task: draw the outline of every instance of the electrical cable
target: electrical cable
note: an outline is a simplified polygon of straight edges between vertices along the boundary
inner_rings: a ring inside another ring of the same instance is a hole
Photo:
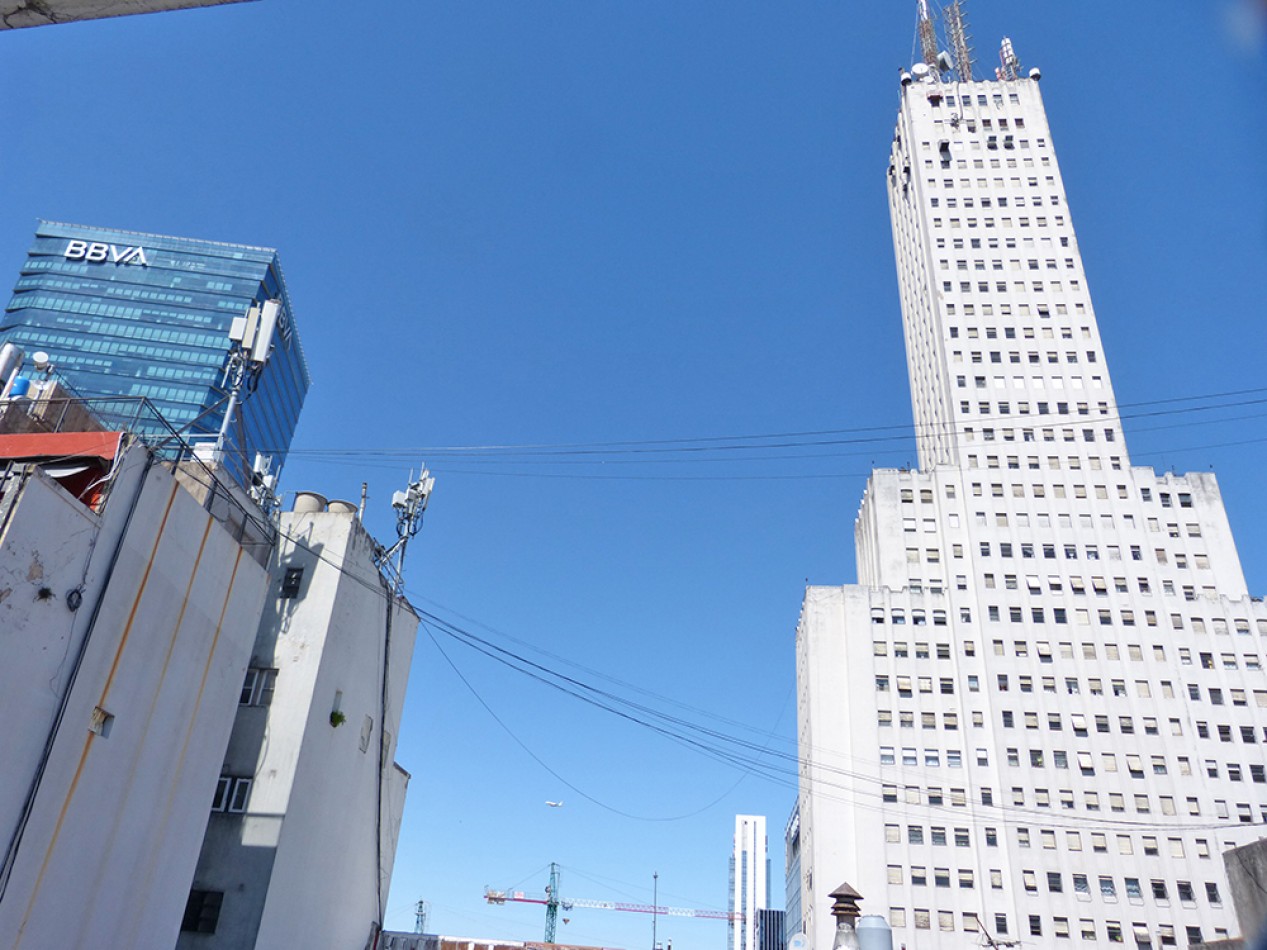
[[[648,821],[662,821],[677,820],[672,818],[665,819],[633,814],[610,805],[596,798],[569,781],[550,766],[525,743],[518,736],[492,708],[483,698],[459,669],[433,635],[432,642],[458,678],[490,716],[525,753],[547,772],[566,787],[591,803],[605,810],[630,819]],[[424,625],[424,629],[431,630]]]
[[[814,763],[781,752],[775,755],[796,763],[795,769],[776,771],[754,759],[743,759],[744,751],[751,752],[754,744],[657,711],[564,676],[482,639],[427,611],[417,611],[428,622],[424,627],[439,648],[433,628],[454,637],[489,657],[541,682],[695,750],[708,757],[740,769],[748,769],[777,784],[797,789],[802,781],[799,772],[802,765],[870,784],[882,784],[881,777]],[[1071,823],[1053,820],[1049,811],[975,800],[964,805],[1003,813],[1027,815],[1049,827],[1085,828],[1088,823],[1115,828],[1182,830],[1225,829],[1225,823],[1152,822],[1086,817]],[[479,702],[529,755],[573,791],[603,808],[630,818],[655,821],[679,819],[638,816],[596,800],[555,772],[520,740],[482,698],[448,655],[441,649],[442,655]],[[878,792],[867,792],[809,776],[808,780],[858,795],[877,797]],[[377,589],[321,552],[311,552],[370,589]],[[928,810],[964,807],[955,805],[926,805]],[[710,746],[706,740],[721,742],[738,747],[734,752],[725,744]],[[529,668],[516,667],[510,658],[521,659]],[[303,541],[280,532],[293,542],[307,547]],[[855,807],[869,807],[854,799]],[[557,676],[562,682],[551,681],[549,675]],[[676,732],[675,728],[686,728],[688,733]],[[791,772],[796,782],[787,777]]]
[[[922,427],[936,434],[946,434],[946,423],[922,424],[917,422],[861,427],[736,435],[681,438],[587,442],[496,444],[457,446],[423,446],[403,448],[329,448],[289,449],[289,455],[296,457],[375,454],[390,457],[416,458],[420,453],[434,456],[506,453],[576,455],[713,451],[903,441],[918,437]],[[976,418],[986,421],[1047,420],[1051,423],[1079,420],[1119,420],[1208,411],[1267,402],[1267,397],[1235,401],[1221,405],[1190,407],[1143,413],[1122,413],[1121,410],[1188,402],[1267,394],[1267,387],[1263,387],[1117,404],[1117,412],[1092,416],[1073,413],[1037,415],[984,415]],[[854,435],[861,433],[896,433],[876,438],[803,441],[810,438],[832,435]],[[727,444],[759,440],[767,443],[758,446]],[[769,443],[774,439],[800,441]]]

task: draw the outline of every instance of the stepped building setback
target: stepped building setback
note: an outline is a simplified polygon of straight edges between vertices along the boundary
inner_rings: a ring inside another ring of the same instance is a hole
[[[950,80],[951,58],[925,43],[925,60],[903,76],[887,178],[919,456],[919,470],[875,470],[855,522],[858,584],[807,588],[797,632],[800,755],[799,860],[801,919],[812,950],[832,947],[829,890],[847,880],[864,896],[863,913],[885,915],[907,950],[995,945],[1059,946],[1064,939],[1146,947],[1185,946],[1229,936],[1238,929],[1220,853],[1257,838],[1267,817],[1267,677],[1267,608],[1249,594],[1214,474],[1164,474],[1131,465],[1036,72],[1022,73],[1007,41],[995,81]]]

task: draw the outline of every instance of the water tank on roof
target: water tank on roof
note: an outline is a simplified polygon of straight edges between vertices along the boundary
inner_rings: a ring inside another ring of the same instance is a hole
[[[354,514],[358,511],[358,507],[355,503],[343,500],[331,500],[328,504],[327,510],[332,513],[347,514]]]
[[[0,387],[7,386],[10,377],[15,374],[21,366],[24,359],[24,351],[14,343],[5,343],[0,349]]]
[[[326,511],[327,501],[325,497],[319,493],[299,490],[296,494],[293,510],[296,513],[318,513]]]
[[[18,376],[14,378],[8,394],[10,398],[26,398],[30,389],[31,381],[28,377]]]
[[[864,915],[858,921],[855,927],[861,950],[893,950],[893,936],[890,926],[884,917],[876,915]]]

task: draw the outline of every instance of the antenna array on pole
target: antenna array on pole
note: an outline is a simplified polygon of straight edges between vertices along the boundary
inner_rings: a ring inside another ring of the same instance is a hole
[[[923,62],[933,70],[937,70],[938,60],[937,39],[927,0],[919,0],[918,34]]]
[[[1010,38],[1004,37],[1001,43],[999,54],[1001,64],[995,75],[1000,80],[1015,80],[1019,78],[1020,68],[1020,62],[1016,55]]]
[[[406,548],[409,542],[420,530],[424,513],[435,485],[435,480],[424,465],[417,479],[411,479],[406,491],[398,491],[393,494],[392,505],[397,517],[397,541],[388,548],[381,548],[376,552],[375,559],[379,567],[390,566],[395,558],[393,583],[397,595],[403,593],[403,568]]]
[[[973,79],[973,68],[972,53],[969,43],[966,20],[961,4],[961,0],[953,0],[945,9],[946,30],[954,56],[956,69],[960,81],[969,82]]]

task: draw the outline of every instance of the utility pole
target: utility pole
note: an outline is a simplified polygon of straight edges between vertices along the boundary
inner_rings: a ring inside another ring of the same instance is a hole
[[[659,910],[658,903],[658,871],[653,872],[653,906],[652,910],[653,924],[653,931],[652,950],[657,950],[657,923]]]

